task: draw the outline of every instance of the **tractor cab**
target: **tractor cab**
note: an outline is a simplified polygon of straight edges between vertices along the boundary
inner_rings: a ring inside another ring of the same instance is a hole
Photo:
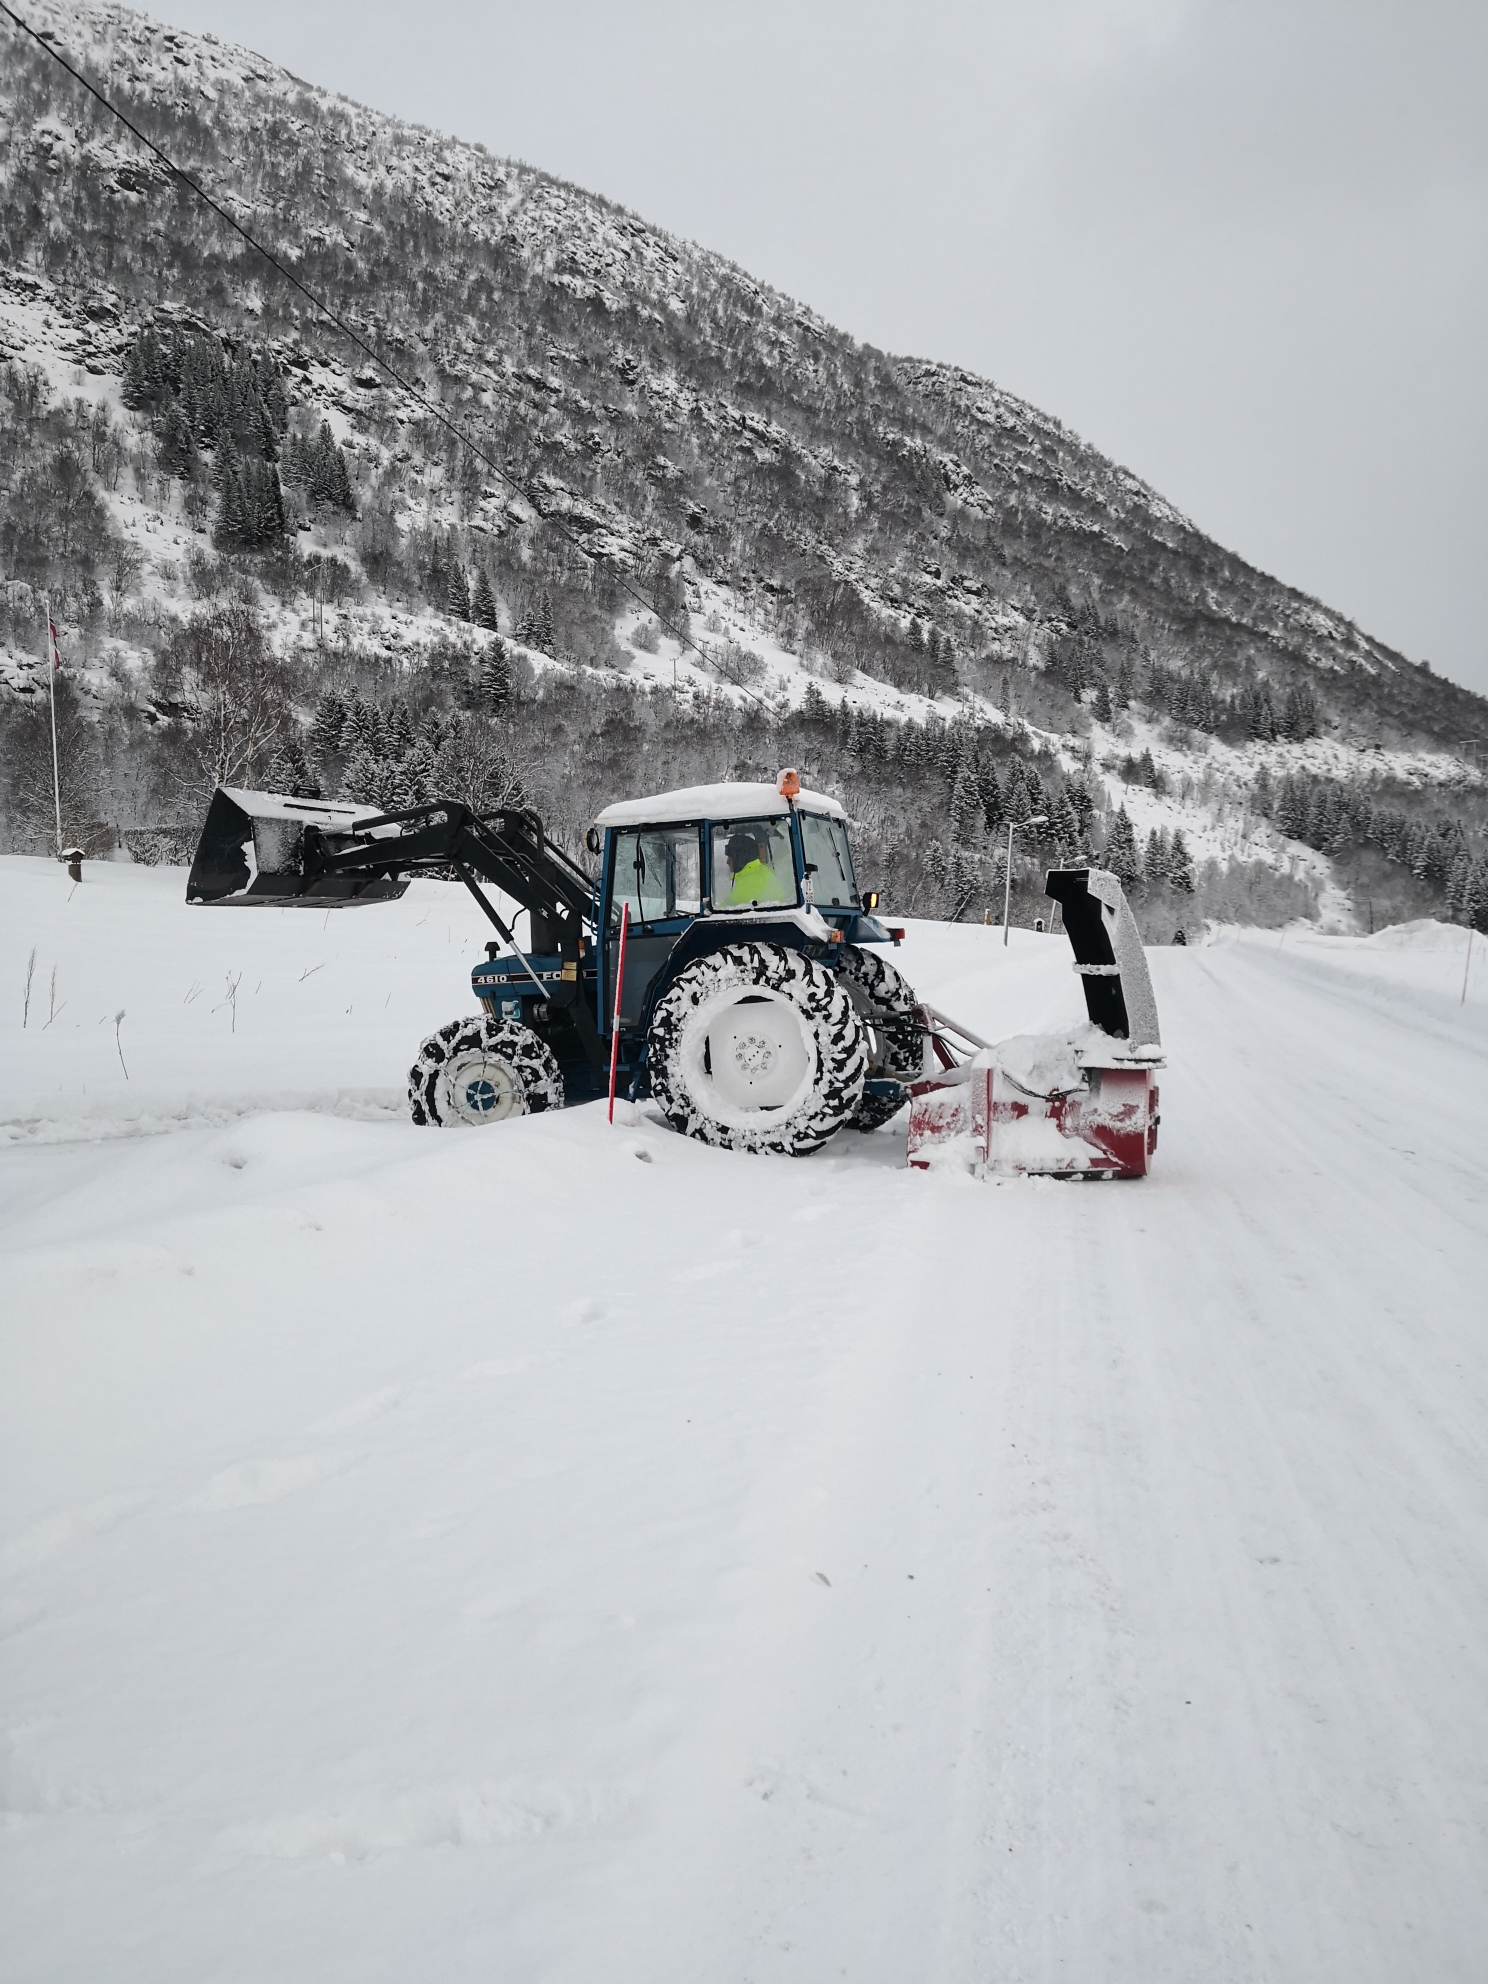
[[[620,1018],[622,1030],[643,1026],[656,984],[694,956],[756,934],[830,962],[834,945],[896,941],[871,913],[877,896],[865,899],[856,879],[844,809],[831,797],[801,789],[794,773],[783,773],[778,784],[735,782],[695,787],[619,802],[600,812],[588,843],[601,858],[596,924],[603,936],[599,1009],[607,1021],[613,1011],[622,919],[628,926]]]

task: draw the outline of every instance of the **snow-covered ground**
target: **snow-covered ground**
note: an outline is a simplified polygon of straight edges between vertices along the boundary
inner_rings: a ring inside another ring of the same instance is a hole
[[[1488,1097],[1488,960],[1480,951],[1462,1004],[1463,936],[1434,926],[1372,940],[1243,934],[1152,959],[1169,1052],[1157,1170],[1141,1185],[992,1182],[906,1172],[897,1127],[797,1163],[704,1150],[632,1111],[611,1131],[599,1107],[467,1133],[417,1131],[400,1118],[401,1077],[422,1030],[470,1007],[466,974],[485,934],[469,902],[433,883],[362,915],[187,910],[179,872],[90,865],[76,891],[53,863],[0,860],[0,1209],[5,1321],[0,1328],[0,1858],[6,1977],[18,1980],[552,1980],[566,1984],[732,1980],[1476,1980],[1488,1942],[1484,1251]],[[992,1036],[1079,1015],[1063,940],[916,926],[899,962],[935,1002]]]

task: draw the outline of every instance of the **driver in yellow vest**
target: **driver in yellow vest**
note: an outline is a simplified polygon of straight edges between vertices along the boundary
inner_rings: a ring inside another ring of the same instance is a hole
[[[753,904],[781,903],[791,900],[793,892],[787,890],[762,856],[763,851],[757,838],[751,831],[736,831],[729,836],[724,850],[731,878],[724,907],[741,907]]]

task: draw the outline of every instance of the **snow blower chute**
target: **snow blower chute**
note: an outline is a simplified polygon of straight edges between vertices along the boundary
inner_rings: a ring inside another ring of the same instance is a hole
[[[922,1007],[931,1048],[942,1065],[940,1071],[912,1084],[907,1159],[917,1169],[948,1161],[982,1172],[1131,1179],[1145,1175],[1157,1145],[1159,1092],[1154,1076],[1163,1063],[1155,999],[1141,938],[1117,877],[1101,869],[1056,870],[1047,875],[1046,892],[1060,906],[1085,996],[1088,1024],[1064,1035],[1019,1035],[994,1047],[929,1007]]]

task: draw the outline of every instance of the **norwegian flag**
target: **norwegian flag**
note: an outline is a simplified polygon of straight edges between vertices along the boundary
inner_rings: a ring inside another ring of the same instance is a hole
[[[62,663],[59,634],[55,623],[49,616],[48,621],[49,636],[51,647],[51,655],[54,674],[62,671]]]

